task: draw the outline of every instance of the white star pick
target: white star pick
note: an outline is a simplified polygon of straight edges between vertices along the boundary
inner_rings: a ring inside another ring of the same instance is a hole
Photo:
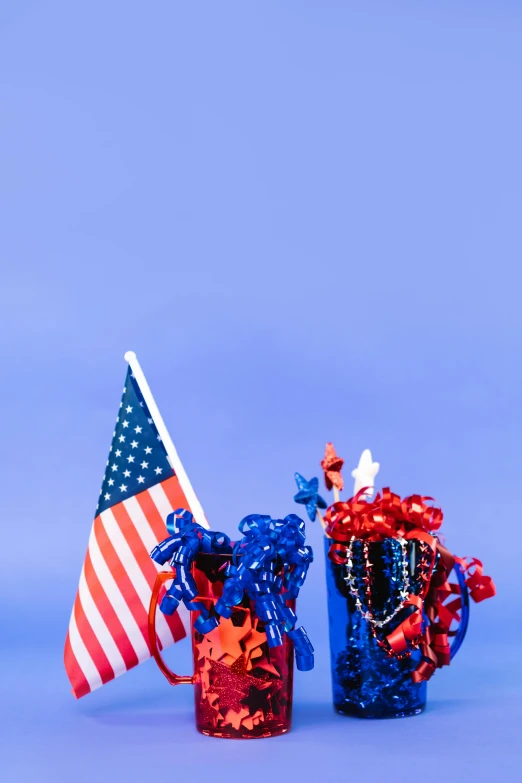
[[[370,449],[365,449],[362,453],[357,467],[350,473],[355,480],[353,494],[356,495],[358,491],[365,487],[372,488],[364,496],[371,497],[374,492],[375,477],[379,470],[380,466],[378,462],[373,462]]]

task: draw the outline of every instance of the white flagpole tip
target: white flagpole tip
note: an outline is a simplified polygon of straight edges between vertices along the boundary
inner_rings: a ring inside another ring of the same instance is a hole
[[[124,355],[124,359],[129,363],[133,360],[137,359],[136,358],[136,356],[135,352],[131,351],[127,351]]]

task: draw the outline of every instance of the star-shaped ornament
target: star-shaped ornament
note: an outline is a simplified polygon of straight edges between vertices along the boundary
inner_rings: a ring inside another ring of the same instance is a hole
[[[247,670],[251,670],[257,667],[256,659],[263,657],[263,651],[261,647],[253,649],[250,655],[247,665]]]
[[[255,661],[252,668],[259,669],[274,675],[279,678],[280,677],[280,673],[272,663],[267,658],[263,658],[259,661]]]
[[[226,655],[231,656],[232,662],[242,655],[241,640],[248,635],[252,628],[250,616],[250,613],[246,613],[245,623],[241,626],[234,625],[231,619],[221,617],[219,625],[209,633],[205,635],[205,639],[210,643],[211,649],[210,657],[214,660],[220,660]]]
[[[209,691],[206,696],[206,698],[209,704],[213,706],[217,711],[219,708],[219,704],[218,706],[219,698],[219,694],[215,692],[211,691]]]
[[[201,642],[195,645],[197,650],[198,660],[202,658],[207,658],[211,656],[212,646],[213,648],[213,642],[207,637],[209,636],[204,636]]]
[[[202,696],[205,697],[205,696],[210,684],[209,676],[210,668],[210,661],[206,657],[202,664],[198,664],[198,672],[199,680],[202,690]]]
[[[342,491],[344,487],[344,481],[341,472],[344,462],[344,460],[336,454],[335,449],[332,443],[328,442],[326,445],[324,458],[320,464],[324,471],[324,479],[327,490],[332,490],[333,486],[340,491]]]
[[[230,667],[230,671],[237,675],[241,677],[247,675],[247,668],[245,656],[243,653]]]
[[[208,691],[209,697],[214,694],[218,696],[219,708],[222,712],[227,707],[239,711],[242,707],[241,700],[246,697],[249,692],[249,688],[256,686],[261,689],[268,687],[271,682],[264,682],[247,674],[243,676],[232,671],[230,667],[220,662],[212,660],[210,663],[211,667],[210,674],[211,684]]]
[[[370,497],[374,494],[375,477],[379,470],[380,466],[378,462],[373,462],[370,449],[365,449],[362,453],[357,467],[350,473],[355,480],[354,487],[354,497],[362,488],[368,488],[368,491],[364,493],[364,497]]]
[[[259,620],[256,617],[251,631],[242,641],[242,645],[248,660],[250,655],[250,658],[260,657],[263,653],[260,647],[267,642],[266,633],[257,630]]]
[[[234,729],[239,730],[241,725],[242,721],[249,716],[249,710],[243,707],[237,712],[232,709],[228,710],[224,719],[222,723],[223,726],[227,725],[231,725]]]
[[[242,724],[243,727],[249,730],[252,730],[254,726],[259,724],[261,719],[263,719],[263,713],[260,711],[254,714],[255,715],[243,719]]]
[[[223,717],[219,714],[219,709],[213,706],[209,702],[205,700],[200,705],[198,713],[198,719],[204,724],[204,728],[215,728],[219,719]]]
[[[318,494],[319,486],[319,480],[315,477],[308,481],[300,474],[296,472],[294,476],[297,485],[298,491],[294,497],[294,501],[299,504],[305,505],[309,519],[313,522],[317,518],[319,508],[326,509],[327,505],[326,501]]]

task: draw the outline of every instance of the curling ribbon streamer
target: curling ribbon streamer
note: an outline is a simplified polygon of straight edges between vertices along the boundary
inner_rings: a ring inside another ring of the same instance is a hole
[[[329,553],[330,560],[338,564],[346,563],[347,544],[354,537],[371,541],[381,541],[387,537],[422,540],[433,550],[431,572],[420,595],[408,594],[404,606],[410,613],[386,638],[390,654],[401,655],[408,651],[410,642],[418,643],[423,659],[412,674],[413,682],[428,680],[438,668],[450,663],[450,649],[449,638],[457,633],[450,630],[453,622],[459,622],[462,599],[458,584],[450,583],[449,578],[456,563],[461,568],[471,597],[476,603],[495,595],[496,590],[491,577],[484,575],[481,561],[475,558],[458,558],[451,554],[432,533],[440,528],[443,518],[442,510],[429,504],[433,498],[415,495],[402,499],[387,488],[372,501],[364,501],[364,488],[349,501],[336,503],[329,507],[325,515],[326,533],[332,540]]]
[[[200,613],[194,625],[198,633],[207,634],[218,625],[220,617],[229,618],[245,594],[255,605],[256,614],[263,624],[269,647],[282,645],[284,632],[293,640],[297,668],[303,672],[314,667],[313,647],[303,627],[296,628],[297,616],[285,603],[297,597],[313,558],[312,548],[305,545],[305,522],[293,513],[281,520],[261,515],[249,515],[240,522],[239,530],[244,536],[232,548],[229,538],[223,534],[209,531],[194,522],[191,513],[179,508],[167,518],[167,529],[171,535],[151,552],[151,558],[162,565],[168,562],[174,569],[172,586],[167,590],[160,605],[160,610],[166,614],[173,614],[182,599],[187,608]],[[196,584],[190,570],[195,557],[199,552],[232,553],[232,562],[227,566],[222,595],[210,611],[201,603],[195,600],[198,594]]]

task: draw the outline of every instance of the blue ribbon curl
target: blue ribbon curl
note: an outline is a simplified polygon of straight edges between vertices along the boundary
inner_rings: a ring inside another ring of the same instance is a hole
[[[219,617],[229,618],[245,594],[255,605],[255,613],[263,624],[269,648],[282,645],[285,632],[293,642],[298,670],[306,671],[314,668],[313,647],[304,628],[296,628],[297,618],[295,613],[285,602],[297,599],[313,557],[312,547],[305,545],[305,522],[293,513],[282,520],[255,514],[245,517],[238,526],[243,537],[232,546],[229,538],[223,533],[209,531],[196,523],[191,513],[184,509],[176,509],[167,519],[168,537],[151,551],[151,558],[162,566],[168,562],[174,569],[173,582],[161,602],[160,609],[164,614],[174,614],[181,600],[189,610],[201,612],[194,625],[199,633],[206,634],[219,625]],[[222,594],[211,611],[196,599],[198,595],[196,584],[190,570],[195,557],[199,552],[233,555],[226,569]]]

